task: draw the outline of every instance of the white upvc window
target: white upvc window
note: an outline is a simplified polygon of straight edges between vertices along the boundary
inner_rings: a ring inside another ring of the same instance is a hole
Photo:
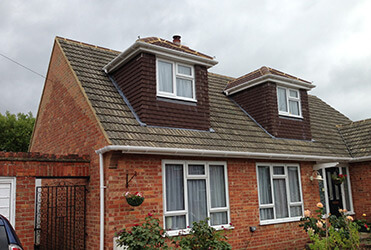
[[[277,87],[277,95],[278,107],[279,115],[290,116],[300,118],[302,118],[300,94],[299,90],[281,87]]]
[[[196,102],[195,91],[195,85],[194,66],[180,63],[162,59],[157,59],[157,96],[176,99],[188,101]]]
[[[294,221],[299,221],[303,214],[303,203],[300,173],[300,167],[296,164],[283,164],[259,163],[257,166],[258,190],[260,218],[260,225]]]
[[[210,217],[209,225],[217,229],[226,228],[230,227],[229,200],[228,191],[227,167],[225,162],[184,161],[168,160],[163,160],[163,167],[164,206],[164,227],[167,231],[167,235],[178,235],[179,232],[187,233],[194,223]]]

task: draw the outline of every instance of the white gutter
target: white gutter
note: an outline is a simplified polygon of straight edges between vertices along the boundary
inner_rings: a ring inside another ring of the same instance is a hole
[[[371,156],[363,156],[365,157],[361,157],[351,158],[353,159],[349,162],[358,162],[371,161]]]
[[[99,161],[100,169],[99,167],[100,175],[100,250],[104,250],[104,213],[105,209],[104,204],[104,189],[106,188],[104,185],[104,169],[103,153],[99,153],[98,151],[95,152],[99,154]]]
[[[315,85],[303,82],[303,81],[298,80],[285,77],[271,74],[267,74],[257,78],[238,85],[229,89],[225,90],[224,92],[227,96],[241,91],[245,89],[250,88],[265,82],[269,80],[271,80],[281,85],[289,87],[293,87],[297,88],[299,86],[305,90],[309,90],[315,87]]]
[[[109,151],[122,151],[122,153],[143,154],[171,155],[188,156],[218,157],[229,158],[250,158],[261,159],[284,160],[292,160],[309,161],[330,162],[337,161],[341,162],[354,160],[350,157],[336,157],[328,156],[306,155],[285,154],[269,153],[252,152],[230,151],[211,150],[195,149],[170,148],[150,147],[133,146],[115,145],[110,145],[102,148],[96,151],[97,153],[102,154]]]
[[[202,57],[184,52],[176,50],[155,45],[147,43],[141,41],[137,41],[127,49],[121,53],[109,63],[102,68],[106,73],[110,73],[132,58],[132,57],[140,52],[146,52],[153,53],[160,56],[165,57],[172,59],[179,60],[193,64],[199,64],[207,66],[209,68],[219,63],[215,60]]]

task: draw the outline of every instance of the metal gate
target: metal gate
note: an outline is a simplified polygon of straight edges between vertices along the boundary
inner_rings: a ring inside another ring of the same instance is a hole
[[[44,186],[36,188],[36,202],[35,225],[35,249],[46,250],[62,250],[77,249],[75,250],[85,249],[86,199],[86,187],[83,185],[68,185],[64,183],[56,186]]]

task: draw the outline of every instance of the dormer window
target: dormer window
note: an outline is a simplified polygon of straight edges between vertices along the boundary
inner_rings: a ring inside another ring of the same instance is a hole
[[[289,116],[294,117],[302,118],[301,110],[300,95],[299,91],[295,89],[291,89],[282,87],[277,87],[277,93],[278,107],[279,115]]]
[[[183,64],[162,59],[157,59],[157,96],[196,102],[195,94],[195,90],[194,67],[191,65]]]

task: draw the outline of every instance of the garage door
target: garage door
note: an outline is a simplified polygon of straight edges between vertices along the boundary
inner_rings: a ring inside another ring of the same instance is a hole
[[[15,178],[0,178],[0,214],[4,215],[14,226],[14,219],[15,198]]]

